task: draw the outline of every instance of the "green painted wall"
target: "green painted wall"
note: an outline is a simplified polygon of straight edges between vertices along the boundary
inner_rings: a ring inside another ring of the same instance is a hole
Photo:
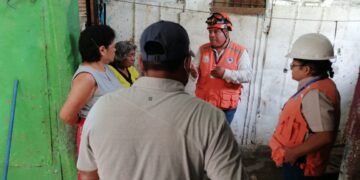
[[[1,177],[3,171],[11,106],[13,83],[15,79],[19,79],[19,84],[11,153],[8,180],[24,179],[51,180],[64,179],[76,179],[74,140],[74,129],[64,125],[58,118],[58,112],[68,92],[72,75],[79,61],[77,50],[77,41],[79,33],[79,22],[77,1],[69,0],[44,0],[40,1],[34,0],[5,0],[0,2],[0,157]]]

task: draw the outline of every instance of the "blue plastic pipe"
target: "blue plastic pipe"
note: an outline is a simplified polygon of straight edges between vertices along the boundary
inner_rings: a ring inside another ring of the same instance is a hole
[[[20,80],[15,80],[14,83],[13,89],[13,93],[11,109],[10,121],[9,126],[7,143],[6,152],[6,158],[4,163],[3,176],[2,180],[7,180],[8,168],[9,167],[10,153],[12,139],[12,135],[14,122],[15,110],[16,104],[17,92],[19,81]]]

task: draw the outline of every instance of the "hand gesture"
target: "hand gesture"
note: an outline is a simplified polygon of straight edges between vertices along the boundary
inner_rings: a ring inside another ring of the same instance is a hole
[[[220,66],[216,66],[210,73],[213,77],[218,78],[222,78],[224,74],[225,70],[225,68]]]

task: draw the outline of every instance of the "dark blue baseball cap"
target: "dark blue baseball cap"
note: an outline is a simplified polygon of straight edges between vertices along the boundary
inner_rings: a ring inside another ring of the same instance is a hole
[[[188,35],[186,31],[180,24],[168,21],[159,21],[152,24],[145,29],[141,36],[140,43],[141,54],[143,61],[147,61],[158,62],[160,63],[166,61],[183,61],[186,57],[190,55],[194,56],[193,52],[190,50],[189,45],[190,43]]]

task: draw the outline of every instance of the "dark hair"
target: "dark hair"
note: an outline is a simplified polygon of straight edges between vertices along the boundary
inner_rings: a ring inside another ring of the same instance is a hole
[[[147,60],[143,60],[143,66],[145,71],[149,70],[150,69],[158,70],[162,70],[170,72],[174,72],[179,69],[178,68],[182,67],[185,59],[187,55],[180,55],[180,53],[179,52],[179,56],[168,59],[165,61],[160,59],[160,57],[154,56],[157,59],[149,61]],[[166,52],[165,51],[160,43],[152,41],[146,43],[144,48],[146,52],[150,55],[164,54]]]
[[[82,61],[85,62],[96,62],[100,60],[101,56],[99,49],[100,46],[105,46],[105,48],[109,48],[107,47],[112,43],[115,38],[115,34],[114,30],[110,27],[106,25],[96,25],[92,26],[88,26],[85,30],[81,32],[79,40],[79,50],[82,57]]]
[[[127,56],[131,51],[136,49],[137,47],[136,45],[129,41],[120,41],[115,44],[115,47],[116,49],[114,61],[111,64],[112,66],[119,67],[121,63]]]
[[[332,68],[332,62],[329,61],[331,60],[309,60],[297,59],[293,59],[298,61],[302,64],[301,65],[310,67],[312,74],[312,76],[316,76],[329,77],[329,75],[332,79],[334,75],[334,72]]]

